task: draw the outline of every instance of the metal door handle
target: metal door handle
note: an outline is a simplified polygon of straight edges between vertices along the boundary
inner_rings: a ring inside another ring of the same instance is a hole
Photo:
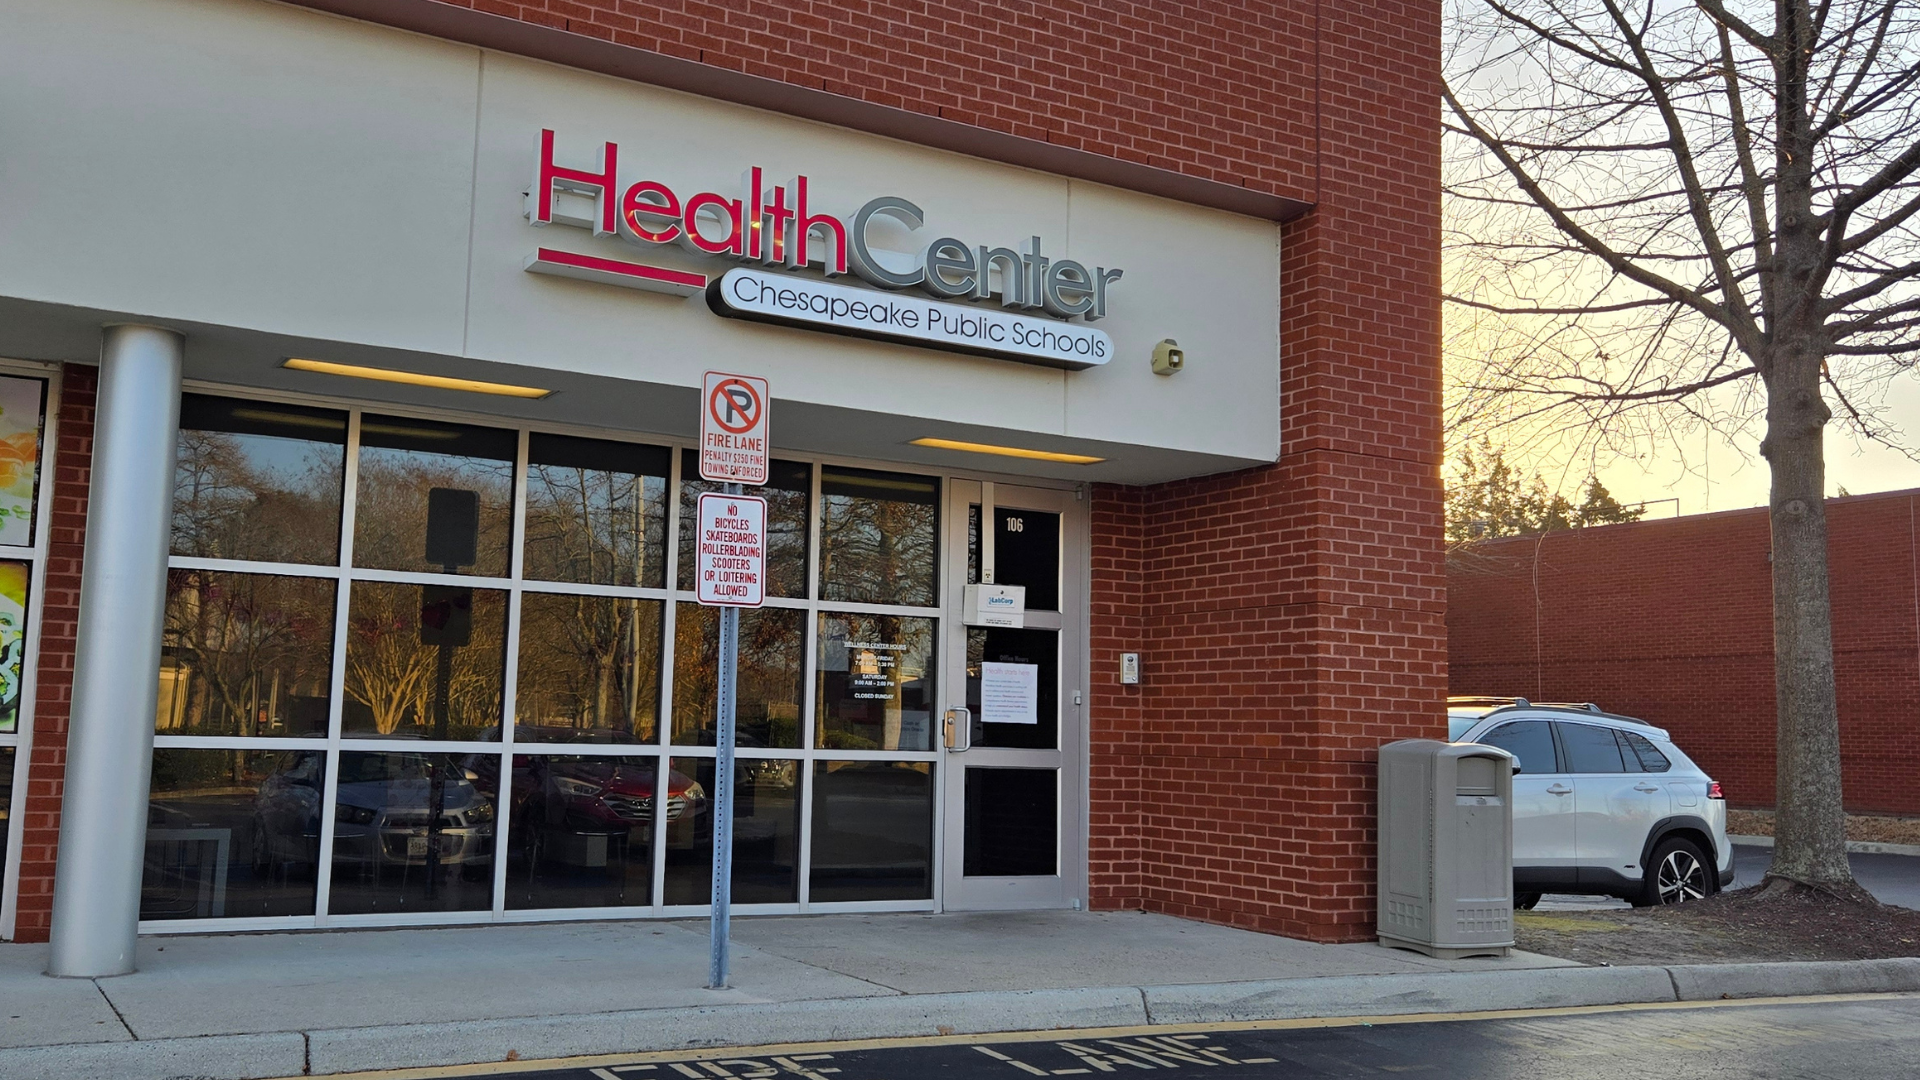
[[[972,719],[970,710],[964,706],[946,709],[944,716],[944,745],[948,751],[958,753],[965,752],[970,749],[972,730]]]
[[[1656,786],[1642,785],[1636,785],[1635,790],[1647,793],[1658,793],[1660,789]]]
[[[1549,793],[1557,795],[1566,795],[1572,793],[1574,789],[1557,784],[1546,789],[1545,790]]]

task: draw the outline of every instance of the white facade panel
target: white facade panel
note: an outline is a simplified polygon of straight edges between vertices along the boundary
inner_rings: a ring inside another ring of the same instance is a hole
[[[424,350],[457,352],[461,348],[476,91],[477,50],[250,0],[0,0],[0,268],[0,295],[139,314]]]

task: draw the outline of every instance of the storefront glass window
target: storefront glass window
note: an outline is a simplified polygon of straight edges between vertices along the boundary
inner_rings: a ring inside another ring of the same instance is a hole
[[[146,920],[309,915],[314,911],[326,755],[320,752],[161,748],[154,751],[140,914]]]
[[[1058,630],[971,627],[967,631],[967,705],[978,724],[975,744],[983,746],[1034,749],[1051,749],[1059,747]]]
[[[894,750],[929,751],[933,749],[932,714],[935,701],[933,663],[936,620],[911,616],[822,613],[818,641],[815,742],[818,747],[843,750]]]
[[[740,611],[736,687],[736,745],[754,748],[796,748],[800,746],[800,714],[804,684],[804,643],[805,613],[799,609],[763,608]],[[680,745],[715,745],[718,656],[718,609],[685,602],[678,604],[675,653],[673,743]]]
[[[732,903],[797,903],[800,823],[799,761],[743,757],[736,762],[733,852]],[[713,855],[713,821],[709,802],[695,809],[690,802],[677,828],[669,827],[665,895],[666,904],[707,904],[711,898]],[[714,791],[715,761],[711,758],[674,758],[668,763],[707,794]]]
[[[13,783],[16,764],[16,749],[11,746],[0,746],[0,867],[5,867],[9,840],[13,805]]]
[[[522,598],[516,704],[516,740],[528,742],[585,743],[641,743],[654,741],[657,723],[663,602],[591,595],[529,593]]]
[[[719,609],[692,603],[694,499],[705,490],[691,452],[585,437],[191,394],[184,398],[142,918],[150,921],[273,918],[292,928],[324,915],[623,910],[707,904],[711,886]],[[940,478],[776,460],[769,485],[768,606],[740,611],[734,901],[743,906],[932,901],[940,639]],[[982,745],[1057,746],[1058,631],[966,631],[966,636],[975,713],[985,663],[1039,668],[1032,720],[992,726]],[[13,754],[12,721],[33,557],[23,552],[0,571],[0,754]],[[1058,521],[1029,531],[1030,560],[1011,541],[999,548],[1003,575],[1058,580]],[[1014,800],[988,824],[1003,830],[1044,811],[1037,781],[989,794]],[[0,497],[5,492],[7,383],[0,375]],[[1021,853],[1022,865],[1053,865],[1054,847]]]
[[[670,452],[663,448],[537,433],[530,436],[527,487],[525,577],[532,579],[620,586],[663,587],[665,571],[666,491]]]
[[[499,740],[503,704],[506,592],[460,586],[356,581],[350,586],[343,727],[346,732],[383,737]]]
[[[498,769],[498,755],[345,752],[341,755],[334,808],[334,836],[329,911],[335,914],[486,910],[491,906]]]
[[[331,579],[175,569],[168,573],[156,734],[257,737],[324,737],[328,726],[336,583]]]
[[[22,547],[34,546],[37,536],[36,525],[47,384],[45,379],[17,376],[0,376],[0,545]]]
[[[1046,876],[1058,873],[1058,773],[1053,769],[969,767],[965,770],[963,872],[966,876],[994,877]]]
[[[933,875],[933,766],[931,762],[816,761],[812,799],[812,845],[810,867],[810,900],[820,902],[931,899]]]
[[[807,595],[808,515],[812,466],[806,463],[775,460],[770,462],[768,484],[752,489],[752,493],[767,500],[767,566],[766,595],[772,597],[802,598]],[[695,557],[692,529],[685,524],[694,520],[699,494],[720,491],[722,485],[699,479],[697,455],[690,450],[683,452],[679,515],[682,525],[679,542],[677,588],[692,591]]]
[[[32,563],[16,560],[0,560],[0,736],[18,733],[22,707],[22,697],[26,666],[26,632],[28,624]]]
[[[827,466],[821,475],[821,599],[829,601],[933,607],[937,580],[939,482],[936,478]]]
[[[353,565],[370,569],[503,576],[508,573],[517,434],[511,431],[367,414],[361,421]]]
[[[175,469],[171,548],[176,555],[282,563],[327,564],[337,562],[348,421],[345,412],[186,393],[182,400]]]
[[[515,755],[512,773],[512,804],[505,906],[509,909],[646,906],[652,903],[653,842],[659,763],[658,757],[595,758],[571,756]],[[671,840],[674,823],[687,816],[689,801],[697,795],[704,811],[704,793],[697,791],[690,778],[676,772],[670,776],[667,813]]]
[[[995,584],[1024,587],[1025,609],[1032,611],[1054,611],[1059,610],[1061,542],[1059,514],[1016,508],[996,507],[994,521]],[[968,536],[968,584],[978,583],[980,556],[980,506],[976,504],[969,507]]]

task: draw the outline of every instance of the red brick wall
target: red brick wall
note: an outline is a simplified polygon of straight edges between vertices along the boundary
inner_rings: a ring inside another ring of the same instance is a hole
[[[52,510],[44,587],[36,600],[42,609],[31,754],[25,797],[15,941],[45,942],[49,931],[72,684],[79,603],[79,590],[92,450],[96,369],[90,366],[65,364],[57,418],[57,442],[54,453]]]
[[[1682,748],[1722,783],[1735,807],[1768,807],[1773,801],[1775,724],[1768,521],[1763,508],[1488,542],[1450,557],[1448,622],[1452,692],[1591,702],[1668,727]],[[1842,728],[1843,792],[1852,811],[1920,815],[1920,597],[1920,565],[1915,558],[1920,492],[1908,491],[1831,500],[1828,509],[1834,645]]]
[[[1192,3],[1079,0],[987,4],[954,0],[783,0],[779,3],[603,0],[449,0],[456,5],[840,95],[1208,178],[1309,199],[1314,183],[1312,88],[1314,5],[1307,2]],[[1431,64],[1423,43],[1399,54],[1354,35],[1362,54],[1380,49],[1381,66]],[[1402,11],[1417,11],[1416,22],[1432,22],[1422,5],[1387,3],[1355,6],[1385,27]],[[1393,26],[1386,41],[1403,35]]]
[[[1278,466],[1141,490],[1102,488],[1095,495],[1092,906],[1136,907],[1323,940],[1357,940],[1372,934],[1374,894],[1374,759],[1381,742],[1442,732],[1444,580],[1440,536],[1437,274],[1437,10],[1428,4],[1327,5],[1323,27],[1321,190],[1316,212],[1287,228],[1282,245],[1282,461]],[[1142,652],[1142,686],[1117,685],[1117,651]],[[1264,107],[1283,110],[1291,98],[1284,86]]]

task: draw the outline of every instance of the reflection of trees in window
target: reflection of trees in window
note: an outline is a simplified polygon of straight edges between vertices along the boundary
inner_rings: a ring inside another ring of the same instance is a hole
[[[422,617],[424,586],[358,581],[351,584],[345,689],[347,696],[343,729],[347,733],[432,737],[438,712],[441,648],[447,649],[447,737],[455,739],[496,739],[503,705],[505,594],[495,590],[471,589],[471,638],[465,645],[423,644]]]
[[[169,572],[156,731],[167,734],[255,736],[322,736],[327,728],[335,586],[331,580],[175,569]]]
[[[667,451],[659,448],[540,434],[531,436],[527,487],[525,576],[535,579],[660,588],[664,583]]]
[[[806,570],[812,466],[806,463],[775,460],[770,463],[768,484],[748,491],[767,500],[767,576],[765,591],[767,596],[803,598],[807,595]],[[722,485],[699,480],[697,455],[689,449],[683,456],[680,507],[678,589],[694,589],[694,537],[698,495],[722,490]]]
[[[803,687],[803,612],[791,609],[743,609],[740,614],[736,718],[737,743],[743,747],[799,747],[799,718]],[[718,660],[718,609],[682,602],[677,613],[674,680],[673,742],[683,745],[713,745],[715,740]]]
[[[530,741],[637,742],[653,739],[658,706],[662,603],[609,597],[526,593],[522,599],[515,738]]]
[[[476,564],[451,571],[503,577],[508,573],[512,509],[513,464],[518,440],[514,432],[370,415],[362,421],[363,442],[359,457],[353,561],[355,566],[392,570],[442,572],[450,569],[425,561],[429,492],[433,487],[475,491],[479,501],[479,526]]]
[[[863,470],[823,468],[821,483],[821,598],[837,601],[928,606],[935,604],[938,481],[930,478]]]
[[[172,545],[174,554],[274,562],[329,563],[337,560],[346,421],[343,413],[184,394],[176,456]]]

